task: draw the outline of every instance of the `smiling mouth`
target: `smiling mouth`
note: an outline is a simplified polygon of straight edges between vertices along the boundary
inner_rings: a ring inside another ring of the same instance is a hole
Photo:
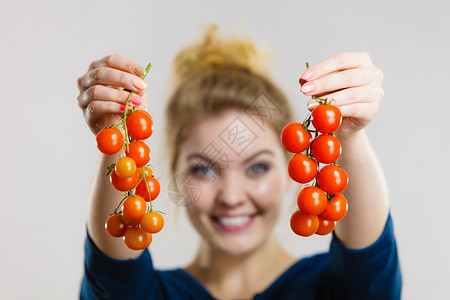
[[[242,216],[237,216],[229,217],[231,216],[212,217],[212,219],[215,225],[216,225],[220,228],[226,231],[233,232],[243,230],[249,227],[254,221],[256,217],[256,215],[240,215]]]

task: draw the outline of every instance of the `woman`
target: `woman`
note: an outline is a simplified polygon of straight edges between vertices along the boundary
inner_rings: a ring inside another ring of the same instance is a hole
[[[202,186],[200,195],[191,199],[193,204],[187,208],[189,219],[201,236],[201,246],[194,261],[182,270],[158,271],[153,269],[149,251],[130,251],[120,239],[112,238],[104,231],[104,222],[123,195],[114,190],[104,175],[105,168],[117,158],[103,155],[100,159],[90,200],[85,272],[81,292],[82,299],[214,299],[396,299],[400,298],[401,278],[384,176],[364,130],[374,117],[383,94],[381,73],[365,52],[343,53],[331,56],[307,69],[301,76],[301,90],[304,94],[333,99],[345,118],[337,134],[344,151],[338,162],[347,172],[351,180],[344,194],[350,204],[347,216],[336,225],[329,253],[298,260],[287,253],[273,234],[284,194],[292,183],[287,172],[287,156],[279,141],[280,132],[285,125],[292,121],[291,108],[281,92],[268,77],[261,65],[261,56],[249,41],[218,39],[215,28],[210,28],[203,42],[184,49],[175,60],[176,87],[167,106],[167,132],[172,174],[186,174],[189,184],[183,185],[184,193],[189,194],[188,186]],[[133,100],[136,105],[144,105],[146,83],[140,78],[143,67],[119,55],[110,55],[92,63],[87,73],[78,79],[80,93],[78,100],[88,125],[94,134],[98,132],[98,126],[105,127],[118,123],[130,91],[139,93]],[[265,112],[257,111],[259,100],[273,106]]]

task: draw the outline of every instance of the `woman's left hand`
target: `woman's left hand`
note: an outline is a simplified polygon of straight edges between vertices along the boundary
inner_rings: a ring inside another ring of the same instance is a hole
[[[374,65],[369,55],[365,52],[347,52],[333,55],[320,62],[309,67],[302,75],[300,80],[301,86],[301,90],[305,95],[334,100],[332,103],[340,108],[343,115],[343,123],[336,134],[343,136],[350,135],[362,129],[370,123],[377,113],[380,102],[384,92],[382,86],[383,72]],[[314,108],[314,103],[310,101],[307,107]]]

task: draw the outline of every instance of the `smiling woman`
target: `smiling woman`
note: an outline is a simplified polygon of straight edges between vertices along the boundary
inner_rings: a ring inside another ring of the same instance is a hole
[[[204,40],[181,51],[174,63],[175,87],[166,110],[167,133],[172,175],[182,174],[182,193],[188,198],[187,213],[192,224],[201,236],[201,246],[193,262],[184,268],[165,271],[154,270],[149,251],[131,251],[119,240],[108,235],[104,229],[104,220],[122,196],[105,180],[103,169],[113,161],[107,154],[101,157],[91,198],[86,245],[85,274],[81,289],[81,299],[319,299],[399,299],[401,289],[401,277],[383,173],[364,131],[375,115],[382,95],[382,73],[373,64],[367,53],[356,52],[336,54],[309,68],[301,78],[304,94],[333,98],[343,114],[343,125],[336,133],[344,151],[338,162],[346,169],[352,179],[345,193],[350,209],[345,219],[336,225],[329,252],[302,259],[294,258],[282,248],[273,231],[279,216],[283,198],[292,183],[288,175],[287,163],[289,156],[280,143],[280,134],[284,126],[292,120],[292,110],[283,94],[266,74],[263,57],[248,40],[226,39],[217,37],[217,28],[213,26],[206,32]],[[96,123],[106,127],[114,122],[130,91],[136,91],[145,106],[145,88],[139,77],[141,66],[119,55],[111,55],[91,64],[89,71],[79,79],[80,95],[79,100],[87,123],[95,133]]]

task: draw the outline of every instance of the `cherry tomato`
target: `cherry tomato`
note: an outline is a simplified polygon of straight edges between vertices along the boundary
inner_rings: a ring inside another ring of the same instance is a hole
[[[123,192],[129,191],[135,188],[139,181],[139,176],[137,172],[131,177],[127,178],[120,178],[116,173],[115,169],[113,169],[110,175],[110,180],[115,189],[116,189]]]
[[[135,250],[140,250],[145,248],[148,243],[148,234],[144,230],[139,227],[135,226],[137,227],[128,227],[128,228],[124,236],[124,241],[125,243],[130,249]]]
[[[334,163],[338,159],[340,155],[342,150],[341,145],[338,139],[331,135],[325,134],[321,134],[313,140],[311,147],[311,152],[314,157],[318,162],[326,164]]]
[[[136,172],[136,164],[134,160],[132,158],[128,157],[121,157],[117,162],[115,166],[116,175],[123,179],[132,177]]]
[[[327,165],[320,170],[317,177],[317,181],[320,188],[327,193],[332,194],[337,194],[342,192],[346,187],[348,183],[348,174],[341,168],[335,165]]]
[[[123,221],[122,216],[121,214],[112,214],[107,220],[105,224],[105,228],[106,230],[111,236],[116,237],[123,237],[128,227]]]
[[[148,248],[152,241],[152,234],[147,232],[147,243],[144,247],[143,249]]]
[[[319,226],[316,232],[317,235],[326,235],[330,233],[334,230],[336,222],[337,221],[333,221],[325,219],[320,216],[318,216],[319,224]]]
[[[138,196],[130,196],[123,202],[122,207],[122,212],[125,217],[132,219],[140,219],[145,213],[147,209],[147,205],[145,200],[142,197]]]
[[[125,225],[126,224],[128,226],[135,226],[139,225],[140,219],[141,218],[135,219],[133,219],[129,218],[122,214],[122,218]]]
[[[152,176],[153,174],[153,172],[151,168],[146,166],[144,167],[145,171],[145,174],[143,175],[148,176]],[[143,174],[142,168],[143,167],[139,168],[138,167],[137,173],[138,171],[139,176],[142,177],[142,172]]]
[[[147,144],[141,141],[133,141],[128,145],[128,149],[125,150],[125,156],[130,158],[134,160],[136,164],[136,167],[139,168],[144,166],[149,162],[151,153],[150,154],[150,149]]]
[[[298,235],[306,237],[312,235],[317,231],[319,224],[318,216],[314,215],[305,214],[298,210],[292,214],[290,221],[290,224],[292,231]]]
[[[149,233],[156,233],[160,231],[163,228],[164,224],[164,220],[161,214],[160,214],[156,212],[146,212],[140,221],[140,225],[142,229]]]
[[[340,194],[336,194],[327,204],[326,208],[325,209],[319,216],[322,218],[333,221],[338,221],[342,219],[346,214],[348,210],[348,204],[346,198],[342,195]],[[334,203],[332,205],[330,201]]]
[[[342,114],[339,108],[333,105],[319,105],[314,108],[311,114],[311,121],[316,130],[322,133],[332,133],[336,131],[339,127],[341,123],[342,119]]]
[[[141,181],[136,188],[136,194],[139,195],[145,199],[145,201],[150,202],[148,201],[156,199],[160,192],[160,185],[157,179],[151,176],[146,176],[145,179],[147,181],[148,187],[150,191],[150,198],[149,196],[146,185],[144,180]]]
[[[306,150],[309,146],[312,138],[311,133],[304,129],[303,124],[295,122],[286,125],[282,131],[281,136],[281,142],[285,149],[293,153],[300,153]]]
[[[97,134],[96,139],[97,148],[104,154],[111,155],[116,153],[122,149],[123,143],[123,136],[119,129],[115,128],[108,128],[102,130]]]
[[[327,196],[322,190],[318,188],[313,186],[309,186],[302,189],[298,196],[297,201],[298,206],[301,212],[306,214],[317,215],[323,212],[327,204]]]
[[[312,159],[301,153],[297,153],[289,159],[288,168],[288,172],[291,178],[295,181],[301,183],[308,183],[316,177],[318,167],[316,161]]]
[[[131,136],[136,140],[144,140],[148,138],[152,135],[154,127],[153,121],[149,113],[143,110],[138,110],[133,113],[127,118],[126,123],[129,135]]]

